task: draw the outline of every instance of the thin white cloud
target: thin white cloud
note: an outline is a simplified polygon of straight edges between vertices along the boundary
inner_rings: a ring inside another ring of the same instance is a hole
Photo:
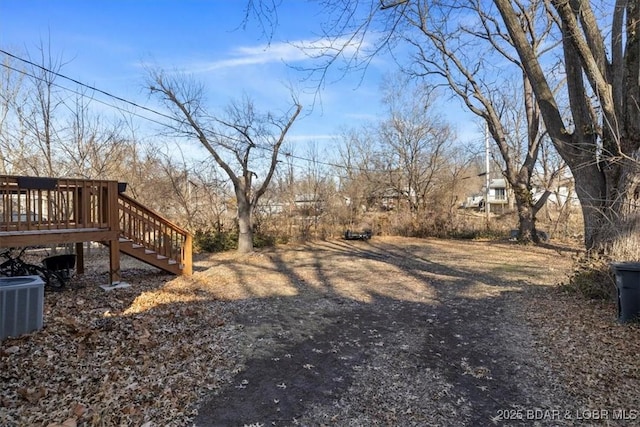
[[[282,42],[252,46],[241,46],[232,50],[227,58],[199,64],[189,68],[192,72],[205,72],[229,68],[282,62],[287,63],[293,63],[317,58],[337,52],[338,47],[342,49],[343,53],[353,53],[362,48],[362,44],[350,43],[348,38],[333,40],[303,40],[292,42]]]

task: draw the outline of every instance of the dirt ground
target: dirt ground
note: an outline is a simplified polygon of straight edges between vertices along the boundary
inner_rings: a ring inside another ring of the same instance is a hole
[[[100,258],[73,291],[47,295],[44,331],[0,343],[0,425],[40,425],[231,426],[268,426],[543,425],[637,425],[640,371],[637,361],[640,330],[636,325],[618,325],[614,303],[587,301],[559,291],[554,285],[567,278],[575,251],[557,246],[523,248],[507,242],[451,241],[375,237],[368,242],[336,240],[278,247],[243,256],[232,253],[199,256],[192,278],[172,278],[133,263],[124,276],[133,286],[105,293],[94,284],[105,278]]]

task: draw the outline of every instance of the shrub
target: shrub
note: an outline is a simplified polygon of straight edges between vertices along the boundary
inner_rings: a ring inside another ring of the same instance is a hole
[[[277,242],[276,236],[267,234],[259,234],[255,233],[253,237],[253,242],[254,248],[261,248],[274,246]]]
[[[614,298],[616,288],[614,275],[607,261],[598,257],[594,258],[587,256],[577,261],[575,269],[568,282],[560,285],[561,289],[567,292],[579,295],[587,299],[610,300]]]
[[[238,237],[238,232],[234,230],[232,231],[223,231],[219,232],[214,230],[197,230],[194,236],[194,245],[196,250],[206,252],[219,252],[237,249]],[[261,248],[273,246],[279,243],[287,243],[288,240],[286,236],[277,236],[270,234],[255,233],[253,237],[253,244],[255,248]]]
[[[235,231],[222,231],[220,232],[212,230],[197,230],[194,236],[194,245],[197,250],[207,252],[219,252],[229,250],[237,249],[238,233]]]

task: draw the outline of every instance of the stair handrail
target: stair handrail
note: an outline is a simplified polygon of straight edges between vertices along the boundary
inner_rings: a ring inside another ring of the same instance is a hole
[[[152,250],[159,255],[174,260],[179,263],[183,273],[188,275],[192,274],[192,236],[189,232],[123,193],[118,193],[120,228],[122,237],[148,250]]]

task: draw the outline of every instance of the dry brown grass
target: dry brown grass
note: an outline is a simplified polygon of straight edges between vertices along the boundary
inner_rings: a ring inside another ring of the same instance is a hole
[[[80,288],[46,296],[45,330],[23,337],[5,340],[0,346],[0,425],[44,425],[66,421],[80,425],[190,425],[200,411],[198,422],[204,426],[216,419],[234,420],[230,425],[270,423],[271,410],[278,412],[277,425],[467,425],[506,424],[498,419],[503,410],[523,411],[536,408],[569,411],[570,419],[539,421],[544,425],[574,424],[581,410],[638,409],[638,327],[617,325],[614,304],[582,300],[558,291],[553,285],[566,279],[572,267],[572,249],[520,247],[508,243],[381,238],[367,242],[328,241],[279,247],[244,256],[233,253],[199,256],[193,277],[172,278],[132,262],[123,272],[133,287],[105,293],[96,286],[106,280],[104,258],[94,261]],[[262,412],[256,412],[258,398],[273,402]],[[221,401],[226,402],[227,413],[217,412]],[[293,383],[304,378],[311,390]],[[287,369],[277,367],[287,361]]]

